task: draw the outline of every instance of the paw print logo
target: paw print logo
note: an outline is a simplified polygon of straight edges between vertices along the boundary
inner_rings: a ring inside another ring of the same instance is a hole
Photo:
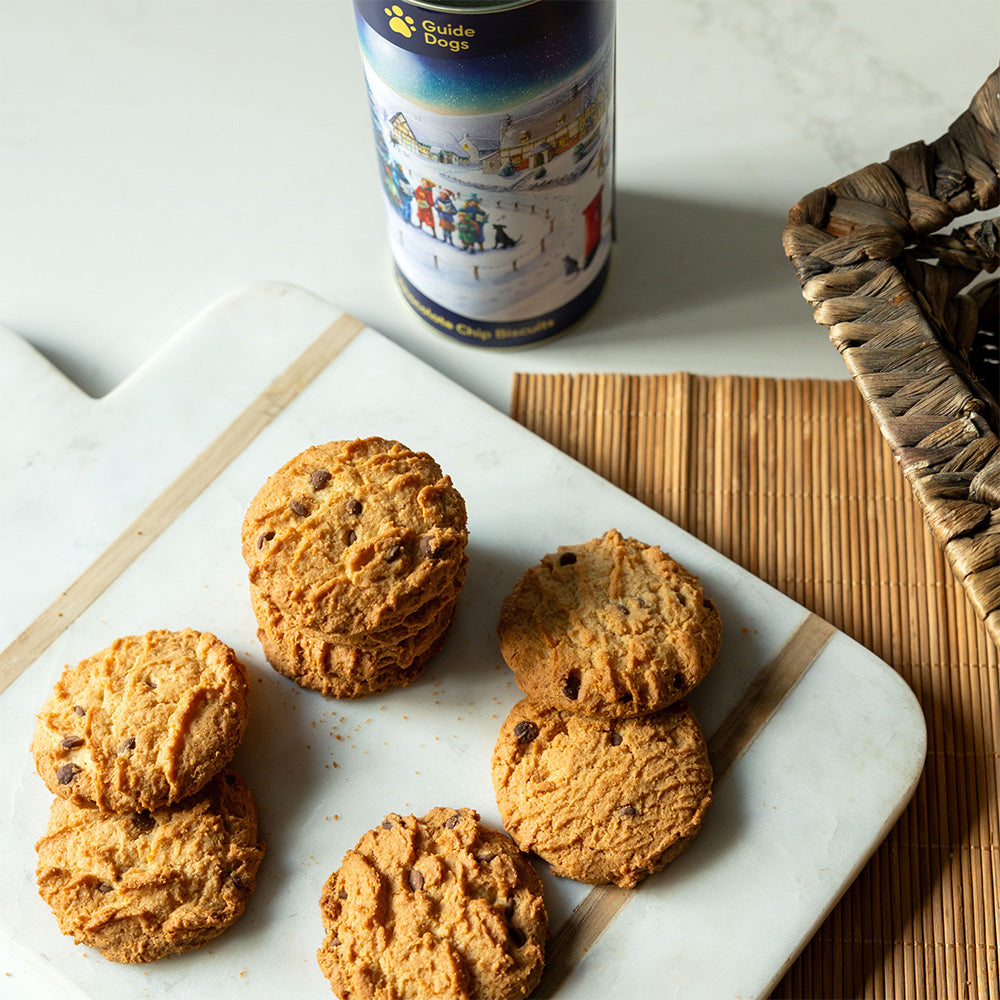
[[[404,10],[398,5],[394,5],[384,8],[385,14],[390,18],[389,22],[389,26],[391,30],[402,35],[403,37],[408,38],[413,35],[415,24],[413,19],[409,15],[404,16]]]

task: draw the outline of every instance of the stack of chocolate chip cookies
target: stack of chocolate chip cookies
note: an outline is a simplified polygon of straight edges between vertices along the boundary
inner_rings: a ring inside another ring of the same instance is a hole
[[[276,670],[303,686],[336,697],[356,698],[413,682],[445,640],[466,575],[467,518],[464,500],[434,459],[392,440],[373,437],[312,446],[287,462],[264,483],[249,506],[243,522],[242,551],[249,570],[251,598],[265,655]]]
[[[494,788],[504,826],[518,846],[548,861],[554,873],[589,883],[631,887],[672,860],[698,831],[711,797],[712,773],[704,738],[685,697],[705,676],[719,652],[721,617],[696,578],[660,549],[612,531],[583,544],[561,547],[524,573],[502,604],[498,627],[502,654],[526,698],[515,705],[501,729],[492,759]]]
[[[231,649],[210,633],[187,629],[176,632],[162,630],[117,639],[111,646],[65,670],[38,715],[31,747],[38,773],[55,796],[45,836],[36,844],[38,891],[53,910],[62,931],[117,962],[147,962],[200,946],[222,932],[244,911],[265,847],[258,837],[256,804],[247,785],[227,766],[248,725],[248,687],[246,671]]]

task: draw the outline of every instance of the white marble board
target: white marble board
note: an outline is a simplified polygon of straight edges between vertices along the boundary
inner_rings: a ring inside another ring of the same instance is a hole
[[[321,884],[362,833],[391,811],[419,815],[434,805],[471,806],[499,825],[488,768],[496,731],[519,694],[501,660],[494,627],[501,599],[522,570],[558,545],[594,537],[610,526],[663,547],[700,576],[725,618],[723,652],[691,700],[709,740],[806,632],[821,637],[800,678],[719,780],[704,830],[675,864],[643,883],[561,983],[560,997],[764,998],[882,839],[912,793],[926,754],[924,721],[912,692],[885,663],[765,584],[369,329],[364,329],[287,404],[268,407],[268,386],[343,314],[301,288],[262,283],[232,294],[195,319],[137,373],[100,400],[83,394],[11,332],[0,329],[0,405],[5,429],[0,446],[0,642],[13,680],[0,695],[0,893],[0,940],[65,997],[223,998],[230,996],[330,996],[313,956],[322,936],[317,903]],[[35,890],[33,844],[45,826],[50,799],[27,753],[35,714],[61,670],[123,634],[189,625],[216,632],[244,658],[252,677],[252,719],[234,763],[257,793],[267,853],[248,911],[232,929],[201,951],[147,966],[118,966],[62,936]],[[413,687],[377,698],[339,703],[298,688],[269,669],[256,640],[238,539],[243,511],[264,477],[310,443],[372,434],[394,437],[434,455],[468,500],[470,572],[448,644]],[[114,566],[107,589],[73,610],[85,571],[110,550],[128,551],[121,537],[228,427],[263,400],[264,426],[231,461],[222,461],[198,496],[129,560]],[[554,932],[591,890],[552,877],[540,863]],[[11,645],[44,633],[43,643]],[[11,649],[31,650],[12,663]]]

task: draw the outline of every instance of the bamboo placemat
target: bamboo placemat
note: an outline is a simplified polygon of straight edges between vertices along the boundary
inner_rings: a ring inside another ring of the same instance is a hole
[[[1000,677],[997,652],[927,530],[921,513],[863,400],[851,382],[676,375],[514,375],[511,409],[514,418],[850,635],[891,664],[913,688],[925,713],[929,738],[926,768],[913,799],[892,831],[779,985],[774,998],[898,997],[937,1000],[1000,1000],[998,949],[1000,889]]]

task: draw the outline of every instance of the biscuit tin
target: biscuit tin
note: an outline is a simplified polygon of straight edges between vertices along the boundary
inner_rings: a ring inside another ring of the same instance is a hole
[[[615,9],[612,0],[542,0],[466,4],[355,1],[355,12],[397,282],[408,305],[432,327],[458,341],[496,349],[530,344],[560,333],[594,303],[606,279],[610,260],[613,208]]]

